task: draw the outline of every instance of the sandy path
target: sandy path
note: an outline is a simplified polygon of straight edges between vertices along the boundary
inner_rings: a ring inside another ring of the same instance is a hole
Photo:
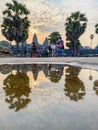
[[[57,64],[66,64],[70,65],[79,66],[85,68],[89,68],[98,69],[98,57],[62,57],[61,59],[61,57],[45,58],[33,58],[27,57],[23,58],[19,57],[3,58],[4,57],[0,58],[0,64],[25,64],[38,63],[47,64],[45,63],[50,64],[48,63]]]

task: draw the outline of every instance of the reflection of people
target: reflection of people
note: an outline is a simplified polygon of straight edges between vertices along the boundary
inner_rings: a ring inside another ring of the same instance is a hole
[[[51,45],[49,43],[48,50],[48,56],[51,57],[52,49],[51,50]]]
[[[56,69],[55,67],[51,67],[50,71],[52,72],[57,70]]]
[[[74,67],[68,67],[70,68],[66,69],[67,74],[68,72],[70,73],[66,75],[65,84],[65,89],[64,87],[65,95],[71,99],[69,100],[77,101],[81,99],[82,99],[85,94],[85,88],[83,82],[79,79],[78,75],[80,71],[80,68]]]
[[[63,74],[63,70],[64,66],[63,65],[59,65],[51,64],[49,66],[49,75],[48,76],[51,81],[55,83],[58,83],[60,80]]]

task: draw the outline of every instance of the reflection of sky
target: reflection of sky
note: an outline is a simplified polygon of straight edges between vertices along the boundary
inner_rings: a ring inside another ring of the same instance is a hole
[[[86,45],[90,46],[90,37],[89,39],[90,34],[94,33],[95,37],[93,43],[94,43],[93,46],[94,48],[96,46],[97,42],[98,39],[96,34],[95,33],[95,29],[94,27],[95,25],[98,21],[97,9],[98,5],[98,0],[85,0],[85,2],[82,1],[84,0],[35,0],[17,0],[22,3],[27,5],[25,6],[31,11],[30,18],[31,23],[29,39],[28,40],[29,43],[31,43],[31,40],[34,33],[36,33],[38,37],[40,43],[42,43],[44,40],[46,36],[47,38],[49,34],[54,31],[59,31],[63,37],[64,41],[65,39],[65,31],[64,26],[65,20],[69,15],[70,17],[71,12],[73,12],[79,10],[83,13],[85,13],[87,18],[88,18],[88,25],[85,34],[80,38],[82,45]],[[2,12],[5,8],[5,4],[6,2],[10,2],[12,0],[2,0],[0,6],[1,11],[0,14],[0,25],[2,21]],[[0,34],[0,40],[2,40],[5,38],[1,36],[1,31]]]
[[[61,79],[59,83],[54,83],[50,82],[48,78],[44,77],[43,71],[39,72],[37,82],[39,82],[39,84],[35,85],[35,89],[33,85],[29,87],[33,87],[30,96],[31,101],[26,108],[21,110],[17,112],[14,112],[14,110],[10,110],[8,109],[8,105],[5,101],[5,94],[3,88],[2,90],[3,84],[2,86],[3,80],[8,76],[6,75],[2,75],[0,72],[0,81],[1,85],[0,90],[0,118],[0,129],[3,130],[31,130],[31,129],[38,130],[66,130],[64,129],[71,130],[93,130],[93,129],[97,130],[98,126],[97,121],[98,123],[97,109],[98,111],[98,102],[97,97],[94,90],[93,89],[93,85],[94,81],[98,79],[98,72],[94,70],[90,71],[93,77],[93,81],[89,81],[90,70],[88,69],[82,69],[79,75],[79,79],[84,83],[86,94],[83,98],[84,99],[77,102],[74,102],[65,97],[64,90],[64,86],[66,75],[65,71],[64,69],[64,74]],[[34,80],[30,72],[28,72],[28,75],[30,79],[30,82]]]

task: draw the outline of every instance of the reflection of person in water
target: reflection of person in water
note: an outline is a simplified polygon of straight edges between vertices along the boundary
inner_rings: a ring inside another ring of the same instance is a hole
[[[94,82],[94,86],[93,88],[96,92],[97,97],[98,95],[98,80],[97,80],[95,81]]]
[[[65,84],[65,89],[64,87],[65,95],[67,96],[71,99],[69,100],[77,101],[81,99],[82,99],[85,94],[85,88],[83,82],[79,79],[78,75],[80,71],[80,68],[74,67],[68,67],[70,68],[66,69],[66,73],[70,73],[66,75]]]
[[[28,98],[29,96],[30,90],[29,83],[29,79],[27,75],[25,73],[21,72],[17,72],[15,75],[13,74],[8,75],[7,77],[4,81],[4,88],[3,88],[5,91],[6,95],[6,99],[5,101],[10,104],[9,108],[11,109],[15,109],[15,111],[18,111],[23,108],[27,106],[27,105],[30,101],[30,98]]]
[[[60,80],[63,74],[63,71],[64,67],[65,66],[61,65],[50,64],[49,67],[49,75],[48,76],[50,80],[51,81],[55,83],[58,83]]]

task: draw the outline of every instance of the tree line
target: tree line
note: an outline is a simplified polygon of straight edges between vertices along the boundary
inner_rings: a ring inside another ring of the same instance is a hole
[[[26,7],[26,6],[20,3],[15,0],[12,0],[12,3],[6,3],[7,10],[6,8],[3,12],[3,21],[1,27],[2,34],[3,34],[8,41],[10,41],[10,44],[13,41],[15,41],[17,46],[17,51],[19,47],[19,43],[23,41],[26,41],[28,37],[29,28],[30,26],[30,22],[28,17],[30,13],[30,12]],[[81,44],[79,40],[80,36],[85,32],[87,26],[87,22],[88,20],[84,13],[79,12],[81,11],[77,11],[73,13],[71,13],[71,14],[66,20],[64,25],[66,33],[66,46],[76,55],[77,50],[80,48]],[[60,33],[55,31],[56,32],[52,32],[48,37],[49,41],[55,43],[56,43],[57,38],[62,35]],[[95,26],[95,31],[98,35],[98,22]]]

